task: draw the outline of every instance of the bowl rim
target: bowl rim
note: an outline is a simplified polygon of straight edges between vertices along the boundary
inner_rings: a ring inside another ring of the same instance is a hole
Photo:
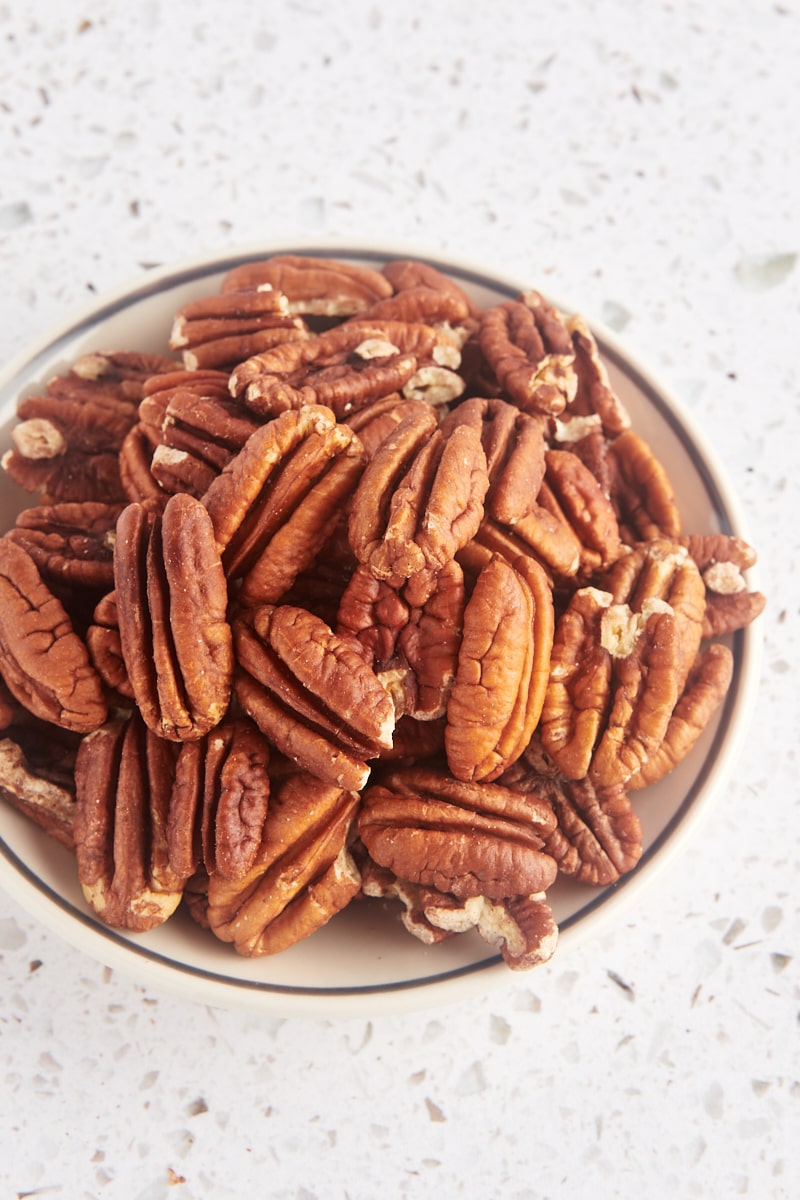
[[[78,910],[35,874],[0,835],[0,883],[28,912],[78,950],[136,980],[211,1006],[254,1009],[284,1015],[315,1017],[373,1016],[449,1004],[517,979],[498,955],[426,978],[347,987],[311,988],[235,978],[176,961],[99,924],[95,918]],[[342,238],[287,238],[222,248],[153,267],[104,292],[55,323],[0,367],[0,392],[20,390],[36,377],[36,370],[89,328],[171,287],[187,285],[225,271],[242,262],[279,253],[359,260],[379,265],[393,258],[416,258],[481,287],[514,295],[531,288],[530,282],[475,260],[410,243]],[[734,676],[711,747],[693,784],[660,833],[647,848],[638,867],[560,923],[556,965],[561,962],[564,946],[571,952],[609,923],[619,910],[654,883],[694,837],[728,779],[756,704],[763,636],[758,621],[733,635]],[[547,299],[563,312],[580,312],[595,335],[603,358],[621,368],[669,425],[690,456],[721,516],[724,531],[747,539],[743,513],[715,450],[675,391],[610,328],[564,298],[541,289]],[[747,577],[757,586],[757,571],[750,570]]]

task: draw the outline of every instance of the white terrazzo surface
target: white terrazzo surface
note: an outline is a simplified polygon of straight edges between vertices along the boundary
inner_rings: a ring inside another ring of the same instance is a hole
[[[275,4],[0,0],[0,359],[5,360],[92,297],[159,263],[270,238],[396,239],[469,257],[526,278],[610,324],[683,398],[726,466],[760,557],[758,583],[768,596],[760,699],[734,775],[696,840],[635,907],[583,948],[484,996],[423,1013],[347,1020],[282,1020],[197,1006],[121,977],[70,948],[4,895],[0,901],[0,1196],[74,1200],[222,1200],[251,1193],[277,1200],[486,1197],[519,1200],[686,1197],[775,1199],[800,1195],[800,1079],[798,665],[800,244],[796,65],[800,44],[797,0],[563,1],[559,4],[307,0]]]

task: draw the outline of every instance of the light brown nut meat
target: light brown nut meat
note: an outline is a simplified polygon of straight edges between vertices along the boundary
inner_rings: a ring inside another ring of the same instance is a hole
[[[114,558],[116,601],[122,652],[131,686],[145,723],[160,736],[178,741],[201,737],[217,724],[225,714],[230,700],[233,665],[231,630],[227,620],[227,587],[210,519],[201,502],[187,495],[173,495],[161,513],[148,512],[142,505],[127,505],[118,522]]]
[[[577,386],[572,343],[561,318],[537,293],[529,293],[525,300],[509,301],[483,311],[480,320],[480,343],[483,354],[505,395],[525,412],[537,412],[551,415],[560,413],[574,398]]]
[[[107,589],[113,585],[113,545],[116,522],[123,506],[91,502],[29,507],[18,515],[15,526],[5,536],[25,547],[42,576],[53,583],[76,587]]]
[[[283,294],[272,288],[251,288],[217,295],[204,296],[183,306],[175,315],[169,341],[170,348],[180,352],[187,370],[231,368],[247,358],[287,341],[303,339],[309,335],[301,318],[290,316],[288,301]]]
[[[177,750],[172,744],[157,738],[135,714],[128,721],[117,720],[86,736],[79,749],[75,774],[77,798],[74,829],[79,878],[84,896],[96,914],[110,926],[139,932],[156,927],[169,917],[180,902],[184,880],[169,866],[166,833],[169,802]]]
[[[22,706],[45,721],[79,732],[88,732],[103,724],[108,714],[101,679],[91,664],[85,643],[75,630],[62,604],[43,581],[32,558],[24,548],[6,537],[0,539],[0,672],[11,693]]]
[[[397,714],[407,714],[418,720],[432,720],[443,716],[455,675],[461,636],[465,600],[463,571],[454,560],[434,575],[423,571],[399,588],[377,579],[362,564],[355,570],[342,596],[337,617],[336,632],[356,637],[365,650],[376,673],[393,698]]]
[[[677,538],[681,535],[682,521],[675,497],[674,488],[663,465],[647,442],[631,429],[610,442],[609,457],[612,472],[611,479],[612,499],[617,509],[621,528],[628,532],[623,539],[631,543],[660,537]]]
[[[353,431],[335,421],[332,411],[320,406],[309,406],[299,411],[285,413],[256,431],[228,467],[215,479],[202,499],[211,519],[227,578],[241,580],[240,603],[278,603],[300,573],[308,569],[331,536],[361,476],[366,455]]]
[[[363,312],[378,300],[392,296],[392,286],[380,272],[333,259],[304,255],[284,254],[244,264],[229,271],[222,281],[221,292],[226,293],[246,289],[270,287],[286,296],[287,312],[329,317],[344,317]]]
[[[223,721],[204,738],[183,744],[177,757],[173,789],[170,797],[167,837],[170,864],[180,877],[192,877],[202,865],[210,876],[216,872],[227,880],[242,879],[252,867],[261,844],[269,801],[269,744],[255,726],[245,719],[229,719]]]
[[[238,669],[235,682],[236,695],[241,706],[277,749],[301,766],[329,783],[355,791],[364,786],[370,774],[368,761],[391,747],[395,716],[391,698],[364,657],[363,650],[354,638],[336,635],[322,620],[291,605],[265,606],[244,613],[233,622]]]
[[[272,793],[261,846],[253,866],[243,879],[229,882],[217,873],[210,877],[208,893],[208,920],[212,931],[222,940],[233,943],[237,952],[248,957],[275,953],[315,933],[360,892],[360,874],[346,846],[358,806],[358,796],[305,773],[296,773],[278,783]]]
[[[403,879],[452,894],[461,899],[477,896],[499,899],[544,891],[553,881],[557,872],[555,862],[542,851],[543,841],[556,825],[551,807],[533,796],[524,796],[493,783],[465,783],[436,768],[414,767],[393,771],[363,793],[363,806],[359,819],[359,833],[371,858]]]
[[[545,893],[540,892],[529,896],[519,896],[493,901],[485,897],[473,898],[460,903],[444,895],[431,895],[423,910],[428,923],[448,931],[465,932],[472,927],[487,942],[499,950],[507,966],[516,971],[529,970],[548,961],[555,953],[558,937],[558,928]]]
[[[479,432],[486,457],[489,482],[485,505],[487,515],[504,525],[512,525],[532,511],[545,474],[545,445],[542,422],[501,399],[474,397],[461,402],[442,420],[442,430],[447,433],[458,424],[469,423]]]
[[[733,654],[723,643],[712,643],[700,654],[689,675],[685,689],[676,704],[663,740],[659,748],[627,782],[628,789],[637,789],[657,782],[683,761],[694,746],[727,693],[733,673]]]
[[[75,807],[74,785],[56,782],[40,774],[28,759],[23,748],[15,738],[8,737],[0,740],[0,797],[42,828],[50,836],[70,850],[74,850],[73,826]]]
[[[478,433],[468,425],[459,426],[447,437],[439,430],[435,416],[422,414],[403,421],[379,449],[365,470],[354,496],[349,526],[351,547],[359,561],[366,564],[378,579],[407,579],[422,569],[438,571],[462,549],[476,533],[483,515],[483,501],[489,484],[485,457]]]
[[[607,436],[612,439],[631,427],[630,417],[621,399],[611,386],[607,370],[602,360],[594,335],[580,315],[572,315],[566,321],[575,355],[574,365],[578,383],[575,396],[569,407],[569,412],[576,416],[597,415]]]
[[[550,654],[553,642],[554,614],[551,586],[543,571],[530,559],[519,558],[512,564],[496,555],[480,573],[466,607],[456,676],[447,706],[445,742],[448,765],[456,778],[467,781],[494,780],[523,753],[539,720],[549,677]]]
[[[261,417],[271,416],[312,403],[329,406],[339,419],[375,400],[399,391],[408,398],[430,399],[432,403],[444,403],[458,396],[465,386],[456,371],[461,354],[452,336],[431,326],[397,321],[354,319],[303,342],[287,344],[244,361],[232,371],[229,386],[232,395]],[[445,394],[426,395],[430,389],[445,386]]]
[[[744,572],[753,567],[757,558],[755,550],[742,539],[723,534],[690,535],[680,540],[700,570],[706,590],[706,601],[702,636],[707,638],[721,636],[747,626],[765,609],[766,597],[758,591],[749,591]]]

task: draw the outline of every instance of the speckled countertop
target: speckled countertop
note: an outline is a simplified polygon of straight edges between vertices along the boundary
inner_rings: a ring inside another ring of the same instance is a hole
[[[760,557],[758,583],[768,596],[759,700],[732,777],[696,840],[641,898],[587,945],[480,997],[421,1012],[353,1019],[281,1019],[196,1005],[125,978],[77,952],[4,896],[0,902],[0,1189],[3,1197],[226,1200],[254,1187],[273,1200],[372,1200],[375,1196],[571,1200],[578,1197],[786,1198],[800,1193],[800,989],[798,716],[799,390],[800,245],[796,65],[800,43],[800,11],[794,0],[565,1],[559,4],[302,1],[269,5],[171,0],[45,4],[0,3],[0,359],[5,360],[93,297],[161,263],[266,239],[333,237],[398,240],[472,258],[567,297],[617,331],[681,396],[724,463]]]

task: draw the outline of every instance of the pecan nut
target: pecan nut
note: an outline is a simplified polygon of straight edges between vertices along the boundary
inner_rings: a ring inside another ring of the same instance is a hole
[[[319,617],[291,605],[263,606],[240,613],[233,623],[237,663],[235,690],[240,706],[284,755],[329,783],[355,791],[364,786],[370,774],[368,761],[392,746],[395,713],[391,698],[366,659],[357,639],[335,634]]]
[[[757,556],[752,546],[742,539],[723,534],[690,535],[681,539],[681,544],[686,546],[689,554],[700,570],[706,590],[706,599],[703,629],[703,636],[708,638],[724,635],[745,627],[757,618],[765,607],[766,599],[762,592],[749,590],[744,573],[755,565]]]
[[[598,418],[607,437],[614,438],[631,427],[631,419],[621,399],[611,386],[607,370],[602,360],[595,337],[582,317],[576,314],[569,317],[566,322],[570,335],[574,352],[574,366],[577,379],[576,393],[569,407],[569,415],[580,416],[594,415]]]
[[[494,783],[466,783],[455,779],[446,772],[429,767],[413,767],[395,770],[363,792],[363,805],[358,822],[359,834],[371,858],[402,879],[465,899],[476,895],[496,899],[542,892],[554,881],[557,871],[555,861],[543,851],[544,840],[556,825],[551,807],[532,795],[523,795]]]
[[[147,726],[160,736],[178,741],[202,737],[222,719],[229,705],[233,670],[232,637],[227,618],[227,587],[208,512],[199,501],[185,494],[177,494],[158,512],[135,503],[127,506],[119,518],[114,553],[115,593],[121,648],[132,691]]]
[[[0,657],[3,678],[10,692],[23,707],[44,720],[77,732],[88,732],[103,724],[107,716],[107,705],[101,680],[90,660],[86,645],[75,629],[64,607],[43,580],[32,558],[22,546],[7,537],[0,539]]]
[[[70,850],[74,850],[73,830],[75,807],[75,791],[72,782],[57,782],[42,775],[30,761],[23,748],[15,738],[8,737],[0,740],[0,796],[43,829],[50,836]]]
[[[345,317],[364,312],[375,303],[392,295],[392,285],[381,272],[332,259],[311,256],[286,254],[272,256],[264,260],[245,263],[229,271],[222,281],[221,292],[227,293],[253,289],[265,290],[270,287],[285,298],[287,312],[326,317]]]
[[[90,501],[81,503],[65,503],[49,506],[35,506],[25,509],[18,515],[15,527],[8,531],[6,536],[24,547],[35,563],[41,575],[51,583],[75,587],[107,590],[113,586],[113,550],[115,526],[123,506]]]
[[[177,909],[185,881],[170,867],[166,834],[170,798],[177,747],[153,734],[135,714],[127,720],[115,720],[85,737],[79,749],[75,768],[76,796],[74,831],[79,878],[85,898],[95,913],[109,926],[141,932],[161,924]]]
[[[574,351],[568,331],[561,317],[538,293],[530,292],[523,298],[503,303],[486,310],[481,314],[479,337],[483,354],[505,395],[524,411],[554,415],[560,413],[574,399],[577,387],[577,377],[574,367]]]
[[[512,564],[500,555],[493,557],[479,575],[464,612],[463,631],[455,680],[448,700],[445,745],[448,764],[454,776],[463,781],[494,780],[525,750],[540,717],[549,678],[550,655],[554,632],[554,611],[551,586],[542,569],[530,559],[518,558]]]
[[[447,436],[438,427],[435,415],[431,411],[404,419],[367,464],[353,499],[349,528],[350,543],[358,561],[365,563],[378,579],[408,579],[420,570],[440,571],[472,538],[480,525],[488,482],[485,456],[478,432],[469,424],[458,425]]]
[[[302,318],[290,316],[288,300],[281,292],[269,287],[257,287],[201,297],[183,306],[175,315],[169,341],[170,349],[180,351],[185,368],[190,371],[206,369],[231,369],[247,358],[287,341],[301,340],[309,336]]]
[[[242,603],[277,603],[299,575],[309,567],[336,527],[344,504],[348,502],[361,476],[365,457],[359,440],[349,428],[336,422],[331,411],[321,406],[309,406],[301,410],[284,413],[255,432],[229,466],[213,482],[203,498],[228,578],[241,580],[239,598]]]
[[[209,877],[207,920],[218,939],[233,943],[237,952],[250,957],[276,953],[316,932],[353,899],[360,891],[360,875],[347,846],[358,805],[358,795],[302,772],[288,776],[277,784],[272,793],[261,844],[254,864],[242,879],[231,881],[216,873]]]
[[[624,540],[630,543],[658,538],[679,538],[682,531],[682,522],[675,496],[674,488],[665,468],[647,442],[632,430],[627,430],[609,444],[609,458],[612,474],[611,480],[612,498],[617,508],[621,530],[625,531]]]

